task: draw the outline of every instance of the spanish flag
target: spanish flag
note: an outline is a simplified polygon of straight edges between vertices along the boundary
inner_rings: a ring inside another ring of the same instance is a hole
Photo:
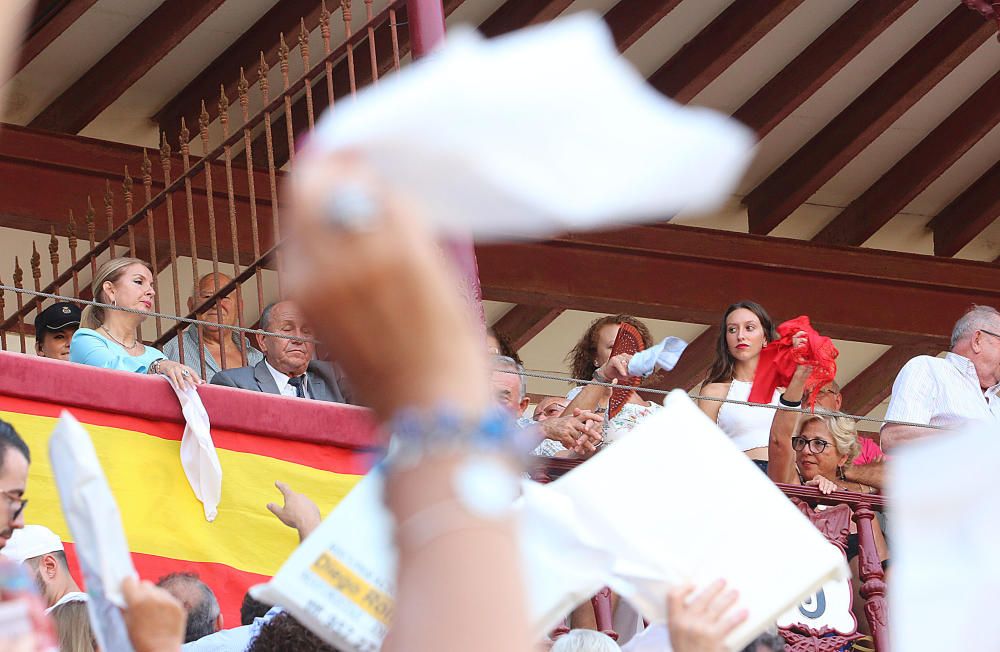
[[[226,627],[238,626],[240,603],[247,587],[267,580],[298,545],[297,533],[280,523],[265,507],[268,502],[282,502],[273,482],[280,480],[313,499],[325,516],[351,490],[370,465],[371,455],[363,450],[213,427],[212,433],[223,471],[222,497],[216,521],[207,523],[201,504],[195,497],[181,469],[179,450],[183,424],[127,415],[108,410],[81,408],[55,402],[0,395],[0,419],[7,420],[28,443],[33,454],[28,484],[29,505],[25,521],[48,526],[64,540],[72,568],[76,568],[71,534],[63,518],[48,453],[48,440],[61,411],[66,408],[88,430],[118,505],[135,566],[142,577],[153,581],[170,572],[195,572],[214,590],[220,601]],[[225,392],[247,406],[272,397],[210,387],[209,392]],[[294,408],[297,399],[284,399],[279,405]],[[155,382],[160,379],[132,378],[133,383]],[[142,399],[142,391],[131,394]]]

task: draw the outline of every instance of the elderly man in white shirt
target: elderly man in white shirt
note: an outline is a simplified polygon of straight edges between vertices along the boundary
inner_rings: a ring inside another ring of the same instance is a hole
[[[953,330],[950,352],[943,358],[919,356],[911,360],[902,368],[893,385],[892,395],[886,418],[891,421],[903,421],[953,429],[968,421],[986,421],[1000,424],[1000,312],[990,306],[975,306],[958,320]],[[935,434],[938,430],[923,427],[886,424],[881,431],[881,446],[886,451],[896,445]]]

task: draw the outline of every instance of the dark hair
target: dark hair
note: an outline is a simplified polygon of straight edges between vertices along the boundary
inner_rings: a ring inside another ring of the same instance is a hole
[[[337,649],[327,644],[287,613],[283,612],[275,617],[262,627],[247,649],[247,652],[338,652]]]
[[[779,634],[770,632],[763,632],[741,652],[781,652],[786,649],[784,640]]]
[[[30,464],[31,459],[29,447],[10,424],[0,419],[0,469],[2,469],[8,448],[14,448],[21,453]]]
[[[735,303],[728,306],[722,318],[717,339],[716,358],[709,370],[705,384],[720,382],[728,382],[732,380],[735,361],[728,347],[726,336],[726,329],[728,317],[731,313],[739,309],[749,310],[757,316],[764,331],[766,342],[777,340],[777,335],[773,321],[764,308],[758,303],[747,300]]]
[[[210,588],[194,573],[186,572],[170,573],[159,580],[156,585],[169,591],[182,602],[187,613],[187,620],[184,643],[188,643],[198,640],[215,632],[215,623],[221,611],[216,597]],[[187,600],[169,590],[173,587],[183,587],[196,590],[199,598],[196,602]]]
[[[516,362],[519,365],[523,366],[523,362],[507,337],[491,327],[487,329],[487,333],[495,338],[498,342],[499,352],[497,355],[510,358]]]
[[[570,370],[573,378],[588,380],[592,377],[595,368],[594,364],[597,352],[597,334],[604,326],[627,323],[635,327],[641,335],[645,349],[653,345],[653,338],[647,326],[634,316],[622,314],[607,316],[594,320],[574,347],[568,354],[566,359],[570,364]]]
[[[241,623],[244,626],[251,625],[256,618],[262,617],[274,606],[259,601],[253,598],[248,591],[244,596],[240,609]]]

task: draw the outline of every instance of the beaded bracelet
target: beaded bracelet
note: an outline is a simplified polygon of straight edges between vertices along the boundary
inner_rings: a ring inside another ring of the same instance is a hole
[[[533,447],[532,438],[528,430],[518,428],[508,412],[498,407],[489,408],[480,419],[471,420],[444,406],[432,411],[409,410],[400,412],[390,423],[392,434],[388,455],[376,468],[388,476],[400,471],[413,469],[429,458],[461,454],[462,460],[454,470],[450,485],[454,497],[430,504],[396,525],[396,542],[407,547],[420,547],[445,534],[482,526],[478,519],[497,520],[507,517],[519,492],[520,480],[514,469],[521,456],[526,457]]]
[[[509,414],[501,408],[491,407],[477,420],[472,421],[446,406],[431,411],[417,410],[401,410],[391,421],[388,427],[392,435],[388,454],[381,466],[386,473],[396,469],[416,467],[426,457],[452,454],[462,452],[475,452],[496,455],[518,457],[529,452],[519,435],[520,431]]]

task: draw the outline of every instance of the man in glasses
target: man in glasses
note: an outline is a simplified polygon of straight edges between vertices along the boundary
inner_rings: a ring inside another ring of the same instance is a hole
[[[23,512],[27,502],[25,495],[30,459],[30,452],[26,443],[7,422],[0,421],[0,550],[4,547],[12,536],[15,530],[23,528],[24,524]]]
[[[923,355],[910,360],[901,370],[895,381],[886,419],[954,429],[970,421],[981,421],[1000,426],[1000,312],[989,306],[975,306],[960,318],[953,329],[950,352],[943,358]],[[886,424],[881,431],[882,446],[886,451],[898,444],[940,433],[940,429],[906,425]]]

